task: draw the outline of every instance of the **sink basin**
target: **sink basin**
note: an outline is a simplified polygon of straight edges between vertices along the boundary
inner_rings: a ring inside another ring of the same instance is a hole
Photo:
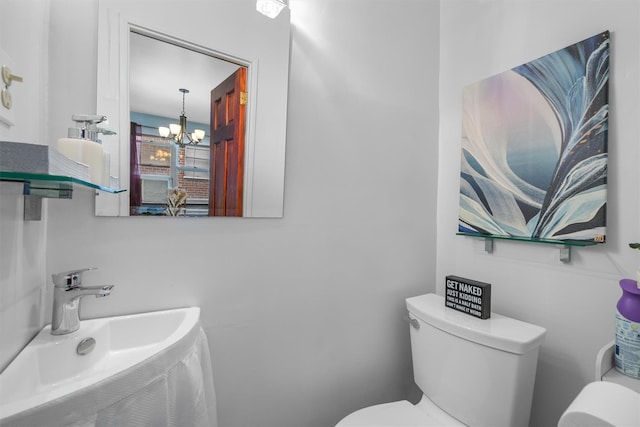
[[[38,334],[0,375],[0,421],[23,411],[58,400],[65,396],[94,385],[104,380],[129,369],[170,347],[199,326],[199,307],[192,307],[139,314],[87,320],[83,320],[79,330],[67,335],[55,336],[50,334],[50,325],[43,328]],[[87,338],[94,338],[95,344],[92,351],[80,356],[77,351],[79,344]]]

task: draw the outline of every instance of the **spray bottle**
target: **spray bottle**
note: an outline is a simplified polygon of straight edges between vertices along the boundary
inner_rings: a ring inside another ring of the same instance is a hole
[[[620,284],[623,293],[617,304],[616,319],[615,362],[616,369],[623,374],[635,378],[640,378],[640,269],[636,272],[637,280],[625,279],[620,280]]]

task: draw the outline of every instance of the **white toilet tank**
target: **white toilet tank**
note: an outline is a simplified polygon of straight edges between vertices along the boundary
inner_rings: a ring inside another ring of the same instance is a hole
[[[418,320],[419,328],[411,327],[411,342],[415,382],[429,399],[449,414],[466,425],[477,427],[505,427],[528,426],[537,364],[538,350],[546,332],[544,328],[493,313],[489,319],[482,320],[445,307],[444,297],[434,294],[427,294],[406,299],[410,318]]]

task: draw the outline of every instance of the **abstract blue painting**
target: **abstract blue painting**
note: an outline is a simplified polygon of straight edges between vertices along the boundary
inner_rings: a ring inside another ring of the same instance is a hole
[[[610,36],[608,30],[580,42],[467,86],[463,90],[462,146],[459,215],[459,233],[546,240],[604,242],[606,234],[608,99]]]

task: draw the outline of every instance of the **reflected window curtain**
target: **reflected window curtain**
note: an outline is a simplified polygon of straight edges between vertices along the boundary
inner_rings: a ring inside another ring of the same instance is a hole
[[[130,184],[129,188],[130,200],[130,215],[136,215],[138,209],[142,204],[140,168],[140,159],[139,155],[141,148],[140,143],[141,145],[142,126],[131,121],[130,128]]]

